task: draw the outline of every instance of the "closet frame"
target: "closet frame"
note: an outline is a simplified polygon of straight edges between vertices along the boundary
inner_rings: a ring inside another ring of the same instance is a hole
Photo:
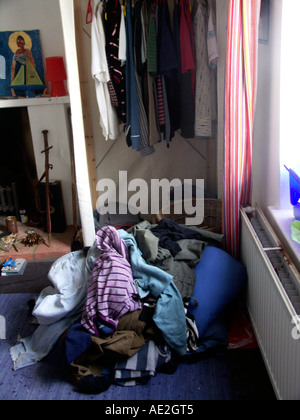
[[[93,211],[96,207],[97,193],[96,185],[97,185],[95,152],[93,130],[91,116],[87,73],[86,68],[86,59],[84,55],[83,38],[82,13],[80,0],[59,0],[60,5],[66,55],[66,61],[68,73],[72,116],[72,122],[74,145],[74,155],[77,178],[76,182],[84,245],[89,246],[93,244],[95,233]],[[222,184],[223,174],[223,128],[222,124],[223,116],[222,98],[224,94],[222,90],[224,83],[224,67],[223,58],[221,55],[218,67],[218,85],[222,88],[218,90],[218,97],[220,101],[218,108],[218,131],[214,144],[208,146],[208,153],[216,156],[215,162],[217,166],[213,171],[209,166],[208,171],[212,174],[212,182],[216,184],[217,198],[222,198],[223,192]],[[225,0],[221,8],[217,9],[217,19],[226,13],[228,6],[228,0]],[[222,18],[221,31],[226,32],[227,19]],[[226,37],[220,37],[221,41],[226,44]],[[226,45],[221,45],[221,50],[226,51]],[[71,51],[68,45],[74,45]]]

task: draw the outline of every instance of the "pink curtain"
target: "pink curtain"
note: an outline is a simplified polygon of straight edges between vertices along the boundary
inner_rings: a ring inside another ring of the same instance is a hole
[[[245,206],[251,203],[252,161],[252,150],[253,128],[257,81],[258,26],[261,0],[229,0],[226,71],[225,102],[224,157],[224,231],[227,251],[237,258],[239,254],[239,227],[240,219],[239,210],[240,206]]]

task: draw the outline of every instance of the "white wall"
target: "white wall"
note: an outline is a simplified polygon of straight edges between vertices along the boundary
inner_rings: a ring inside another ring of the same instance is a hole
[[[73,225],[72,194],[71,165],[70,156],[69,133],[68,117],[67,110],[68,105],[64,104],[50,104],[52,105],[28,106],[28,111],[34,152],[36,160],[36,164],[38,179],[42,176],[45,170],[45,155],[40,153],[44,148],[44,138],[42,132],[44,130],[48,130],[48,143],[52,148],[49,153],[49,163],[53,166],[49,173],[50,180],[60,180],[61,182],[66,220],[67,225]]]
[[[280,206],[280,170],[279,166],[280,134],[280,72],[281,16],[282,0],[270,0],[269,39],[267,44],[259,44],[258,79],[258,85],[257,100],[253,146],[253,197],[252,204],[258,203],[261,208],[266,211],[269,206]]]
[[[61,56],[65,55],[64,50],[63,37],[59,5],[59,0],[0,0],[0,31],[29,30],[39,29],[41,38],[42,49],[44,58],[47,56],[52,56],[56,55]]]

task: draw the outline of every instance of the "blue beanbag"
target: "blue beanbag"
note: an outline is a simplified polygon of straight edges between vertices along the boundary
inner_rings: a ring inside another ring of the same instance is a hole
[[[182,358],[183,361],[191,362],[200,360],[203,355],[209,351],[213,351],[222,348],[226,348],[228,344],[228,339],[227,328],[225,318],[222,314],[214,320],[208,327],[202,336],[198,340],[198,347],[196,351],[187,351],[185,355]]]
[[[210,325],[221,313],[225,308],[241,290],[245,284],[247,279],[247,275],[246,268],[239,262],[223,250],[209,245],[204,251],[201,259],[196,268],[196,282],[193,296],[199,304],[189,309],[189,311],[194,317],[201,338]]]

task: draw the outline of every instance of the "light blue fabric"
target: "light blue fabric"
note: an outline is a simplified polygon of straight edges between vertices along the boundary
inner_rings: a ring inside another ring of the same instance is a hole
[[[91,277],[92,270],[98,251],[95,246],[91,247],[87,256],[85,256],[83,250],[69,253],[55,261],[51,267],[48,276],[53,285],[43,290],[37,300],[33,313],[37,318],[40,324],[35,331],[32,336],[25,338],[20,338],[18,343],[9,350],[13,361],[13,369],[17,370],[24,367],[32,365],[43,359],[50,352],[61,335],[76,321],[80,319],[87,292],[87,288]]]
[[[130,256],[130,262],[135,283],[141,298],[145,297],[150,293],[158,299],[153,320],[162,333],[167,344],[181,355],[186,353],[186,344],[187,339],[186,332],[186,322],[183,302],[180,294],[173,281],[173,277],[159,268],[146,263],[138,247],[134,236],[123,230],[119,230],[120,237],[126,244],[129,250]]]

